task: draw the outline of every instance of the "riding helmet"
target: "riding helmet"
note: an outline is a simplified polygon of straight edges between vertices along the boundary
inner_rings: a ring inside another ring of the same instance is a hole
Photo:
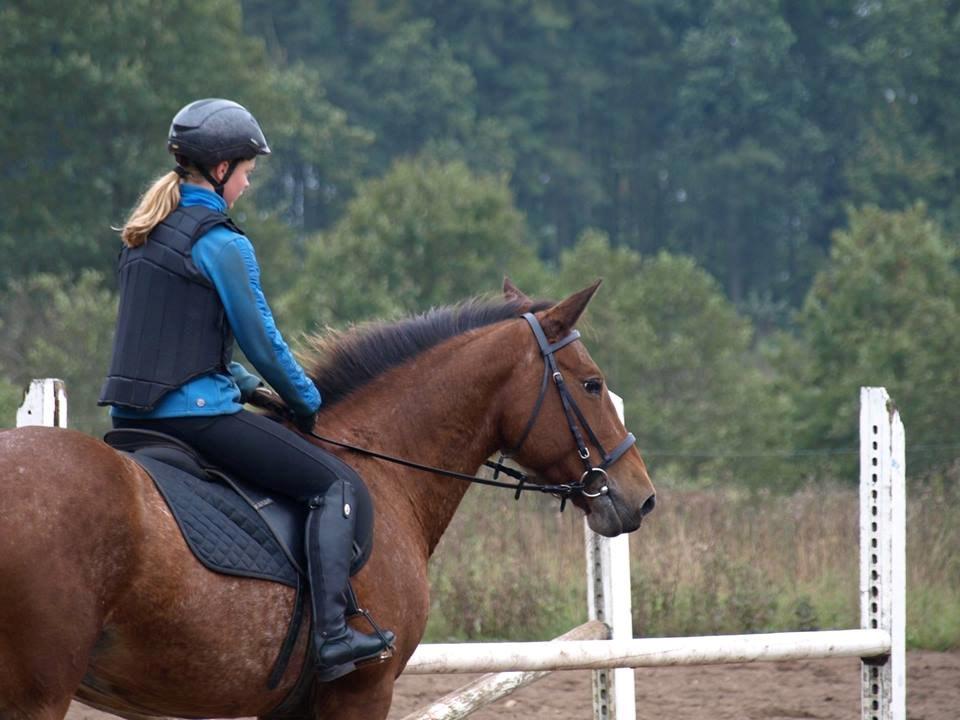
[[[167,146],[169,152],[186,159],[202,169],[212,167],[223,161],[251,159],[258,155],[269,155],[271,151],[259,124],[252,114],[241,105],[229,100],[212,98],[194,101],[185,106],[174,116],[169,130]]]

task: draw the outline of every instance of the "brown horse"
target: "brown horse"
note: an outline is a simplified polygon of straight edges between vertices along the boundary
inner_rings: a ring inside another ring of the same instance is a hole
[[[72,698],[123,716],[235,717],[268,715],[288,695],[304,663],[306,632],[302,631],[281,686],[270,692],[265,683],[285,635],[294,601],[293,589],[279,584],[212,573],[195,560],[151,480],[134,462],[95,439],[70,430],[25,428],[0,434],[0,720],[63,718]],[[470,303],[325,341],[326,359],[313,361],[312,377],[343,378],[342,398],[331,392],[318,424],[325,434],[447,469],[472,473],[497,449],[514,447],[523,434],[527,436],[515,459],[546,483],[576,483],[585,472],[558,393],[550,383],[535,421],[529,423],[544,376],[544,362],[530,324],[518,315],[536,306],[508,282],[505,301]],[[351,453],[344,454],[366,480],[375,503],[375,548],[367,565],[353,580],[362,604],[397,635],[396,652],[389,661],[364,668],[315,689],[302,717],[383,719],[388,713],[395,681],[423,635],[428,609],[427,562],[469,485]],[[579,341],[555,351],[567,389],[594,434],[586,444],[623,447],[622,456],[606,468],[606,492],[589,492],[572,498],[596,532],[609,536],[636,529],[653,504],[653,489],[642,459],[625,432],[603,387],[601,373]],[[549,343],[566,338],[596,289],[595,285],[535,313]]]

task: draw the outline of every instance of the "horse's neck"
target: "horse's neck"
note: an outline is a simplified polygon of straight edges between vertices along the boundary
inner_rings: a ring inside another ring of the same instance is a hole
[[[362,445],[423,464],[464,473],[474,473],[499,446],[497,391],[504,383],[515,361],[504,348],[501,331],[494,329],[486,333],[457,337],[423,354],[404,366],[389,372],[331,410],[329,418],[325,415],[321,426],[337,430]],[[394,465],[388,467],[381,461],[366,461],[361,472],[377,496],[390,498],[391,511],[398,507],[397,499],[403,498],[419,522],[427,549],[431,554],[470,485],[465,481]],[[390,487],[376,488],[378,483],[388,483]]]

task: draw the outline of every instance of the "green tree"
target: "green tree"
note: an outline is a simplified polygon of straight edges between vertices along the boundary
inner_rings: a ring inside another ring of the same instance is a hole
[[[955,35],[960,28],[960,6],[950,2],[920,2],[916,0],[894,0],[879,5],[868,14],[871,32],[862,50],[863,61],[869,72],[869,94],[862,98],[859,135],[844,170],[851,191],[844,201],[852,205],[874,204],[889,210],[904,210],[920,199],[926,203],[932,215],[950,229],[960,228],[960,175],[957,171],[956,153],[960,112],[960,80],[955,70],[959,57]]]
[[[294,235],[298,252],[301,238],[317,228],[327,226],[339,216],[368,164],[367,150],[375,138],[371,132],[348,121],[346,112],[329,102],[320,71],[303,64],[293,64],[280,67],[264,68],[264,79],[270,78],[269,93],[254,107],[274,154],[258,163],[258,175],[263,168],[265,176],[257,178],[254,205],[259,216],[270,215],[287,224]]]
[[[818,274],[798,318],[800,343],[791,345],[781,363],[790,369],[782,377],[796,381],[792,388],[797,413],[793,420],[805,447],[855,448],[860,386],[885,386],[900,407],[912,446],[926,449],[908,456],[908,464],[914,472],[954,460],[957,454],[949,434],[960,422],[960,368],[954,359],[960,354],[960,335],[954,331],[960,321],[960,275],[956,269],[957,247],[949,241],[921,203],[899,213],[871,207],[850,211],[849,228],[835,233],[829,264]],[[854,457],[833,464],[833,471],[855,480]]]
[[[76,280],[46,273],[14,281],[3,295],[0,313],[0,378],[6,377],[13,386],[26,389],[33,378],[55,377],[64,379],[69,400],[68,413],[70,427],[97,435],[108,427],[106,409],[97,407],[96,402],[108,366],[116,314],[116,296],[105,287],[103,275],[87,269]]]
[[[120,223],[142,187],[172,164],[163,143],[173,113],[191,99],[225,95],[249,106],[260,119],[271,142],[288,156],[289,165],[262,162],[265,172],[279,171],[260,198],[264,206],[294,215],[301,192],[292,168],[309,168],[307,184],[328,176],[342,184],[351,171],[349,152],[365,139],[347,126],[345,116],[327,103],[314,75],[296,66],[281,70],[270,64],[261,40],[243,35],[240,8],[236,0],[178,0],[162,3],[112,0],[83,4],[33,0],[0,5],[0,79],[1,155],[5,162],[0,174],[0,282],[41,271],[73,271],[82,267],[111,268],[118,246],[110,225]]]
[[[14,384],[4,379],[0,379],[0,429],[13,427],[15,425],[16,413],[24,397],[24,390]]]
[[[495,120],[477,115],[473,69],[455,54],[446,36],[437,29],[433,13],[417,14],[406,2],[312,3],[300,2],[279,4],[257,0],[244,0],[245,23],[250,33],[263,37],[272,55],[299,65],[313,66],[334,103],[348,112],[352,122],[370,131],[372,141],[362,158],[366,175],[384,174],[395,158],[428,152],[442,160],[465,159],[475,170],[495,173],[513,170],[513,156],[505,129]],[[329,226],[329,217],[305,226],[311,231]]]
[[[610,108],[603,105],[618,94],[610,89],[616,78],[633,77],[630,64],[619,67],[612,77],[598,66],[601,46],[606,54],[631,36],[622,32],[617,43],[603,34],[601,28],[647,28],[645,24],[626,25],[637,15],[626,3],[604,4],[542,0],[519,4],[501,0],[485,0],[481,3],[439,5],[428,0],[414,3],[419,12],[432,16],[457,57],[469,63],[477,82],[477,115],[483,118],[494,118],[507,130],[516,159],[511,185],[530,221],[538,248],[552,256],[573,242],[577,232],[607,200],[605,182],[610,174],[604,162],[611,160],[609,124],[595,122],[609,116]],[[631,113],[643,106],[631,97]]]
[[[732,480],[753,485],[775,483],[777,464],[763,454],[782,445],[778,431],[782,425],[781,402],[773,395],[771,383],[757,367],[751,348],[752,327],[724,297],[720,285],[690,258],[664,253],[644,258],[630,248],[612,248],[603,233],[591,231],[582,235],[576,246],[562,255],[556,283],[567,290],[584,285],[597,274],[605,279],[582,324],[594,358],[607,373],[610,388],[624,398],[627,424],[637,436],[641,451],[657,472],[686,481]],[[736,453],[757,455],[748,462],[732,462],[729,456]]]
[[[302,278],[281,301],[282,311],[300,327],[342,323],[406,312],[427,310],[430,306],[458,301],[474,294],[497,290],[505,273],[537,286],[543,268],[524,241],[524,219],[514,206],[505,178],[473,175],[462,162],[442,163],[426,159],[398,161],[384,178],[366,182],[348,206],[344,217],[332,230],[314,237],[309,243]]]
[[[436,0],[379,0],[375,2],[272,3],[244,0],[249,32],[261,35],[275,56],[318,68],[334,103],[377,135],[365,173],[381,173],[392,159],[416,152],[443,160],[464,159],[474,171],[510,171],[510,186],[541,255],[553,259],[587,227],[601,228],[617,243],[649,253],[665,249],[690,255],[718,278],[739,307],[769,322],[785,323],[828,253],[832,230],[843,223],[845,204],[871,202],[894,210],[922,197],[950,231],[960,224],[960,178],[954,169],[960,114],[960,52],[954,38],[960,29],[960,9],[955,2],[907,0],[873,3],[827,0],[788,4],[771,0],[612,0],[602,3],[579,0],[483,1],[439,4]]]
[[[784,12],[797,39],[793,49],[796,70],[802,79],[808,114],[823,134],[825,150],[803,165],[807,177],[820,191],[820,200],[810,215],[810,243],[828,251],[832,232],[846,222],[846,207],[874,204],[889,210],[903,210],[923,199],[933,216],[953,230],[960,221],[960,180],[955,161],[960,113],[960,77],[956,71],[960,57],[955,39],[960,26],[960,7],[953,1],[892,0],[880,3],[836,2],[832,0],[813,0],[809,2],[784,4]]]
[[[825,150],[821,132],[804,111],[804,91],[791,50],[797,39],[776,3],[745,0],[716,0],[682,39],[681,57],[685,70],[676,98],[674,130],[669,141],[673,163],[672,184],[676,191],[670,247],[693,255],[722,281],[727,292],[737,304],[746,300],[750,290],[780,298],[792,289],[797,263],[796,252],[806,247],[806,233],[818,191],[808,178],[810,162]]]

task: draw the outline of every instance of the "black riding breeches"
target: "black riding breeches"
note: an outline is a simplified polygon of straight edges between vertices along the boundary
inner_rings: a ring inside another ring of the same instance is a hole
[[[338,478],[350,481],[356,487],[357,502],[370,502],[363,482],[352,468],[335,456],[309,442],[299,434],[266,417],[243,410],[235,414],[200,417],[184,417],[149,419],[112,418],[114,427],[153,430],[171,435],[195,448],[205,459],[244,480],[304,502],[322,493]]]

